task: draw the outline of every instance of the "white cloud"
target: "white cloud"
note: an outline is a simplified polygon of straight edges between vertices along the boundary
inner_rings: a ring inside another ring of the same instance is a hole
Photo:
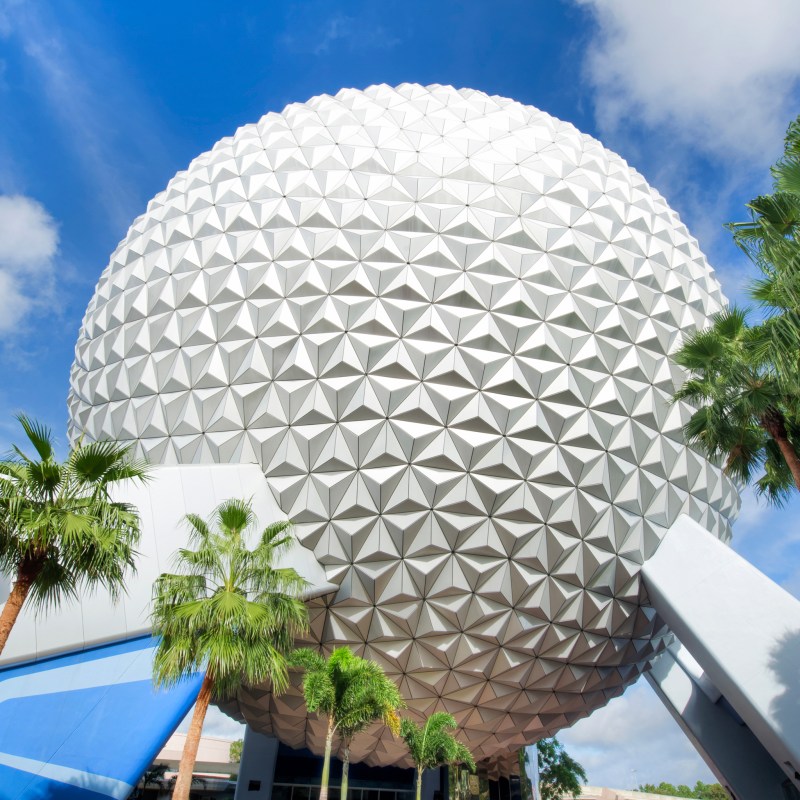
[[[27,197],[19,196],[0,196],[0,263],[17,268],[40,268],[51,260],[57,250],[58,234],[52,219],[41,205]]]
[[[570,729],[559,732],[558,737],[570,754],[585,767],[589,784],[622,789],[629,789],[645,783],[658,783],[663,780],[675,784],[682,783],[693,786],[697,780],[716,782],[710,771],[645,680],[641,680],[623,694]]]
[[[30,198],[20,195],[0,195],[0,336],[7,336],[19,330],[28,314],[47,303],[51,297],[55,278],[55,265],[54,260],[58,250],[58,230],[55,222],[42,205]]]
[[[235,740],[244,738],[245,725],[234,720],[212,705],[208,709],[203,728],[203,735],[212,737]],[[194,712],[194,705],[178,727],[177,731],[183,733],[187,732]]]
[[[764,0],[756,7],[741,0],[670,0],[666,2],[620,2],[616,0],[576,0],[591,11],[599,28],[586,56],[587,77],[596,92],[596,118],[602,130],[609,132],[638,119],[650,128],[678,137],[710,154],[723,157],[740,156],[764,165],[774,160],[788,122],[798,113],[795,104],[800,68],[796,44],[800,41],[800,18],[795,0]]]
[[[142,200],[135,178],[143,166],[171,163],[164,148],[166,139],[147,95],[137,84],[133,70],[119,60],[111,33],[102,27],[97,16],[86,12],[77,4],[0,0],[0,41],[10,49],[17,48],[23,57],[22,62],[53,120],[53,137],[62,139],[74,161],[79,165],[97,200],[97,208],[116,230],[125,231]]]

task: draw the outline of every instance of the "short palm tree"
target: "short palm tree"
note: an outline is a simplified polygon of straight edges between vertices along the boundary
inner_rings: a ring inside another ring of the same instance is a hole
[[[800,490],[800,427],[798,396],[791,383],[782,377],[771,363],[763,358],[757,345],[758,335],[747,325],[744,312],[733,307],[714,316],[711,328],[692,334],[673,356],[675,362],[690,371],[689,377],[673,397],[674,401],[687,400],[698,407],[684,428],[688,441],[701,447],[709,457],[723,459],[725,472],[747,483],[756,480],[756,489],[771,501],[780,504],[794,488]]]
[[[78,443],[63,462],[56,458],[51,429],[21,414],[18,420],[35,454],[30,455],[16,445],[10,455],[0,462],[0,570],[14,578],[13,588],[0,613],[0,653],[4,647],[21,610],[29,599],[38,610],[56,607],[66,599],[76,597],[80,590],[103,586],[116,598],[123,590],[126,571],[134,569],[135,549],[140,537],[139,520],[136,510],[129,504],[112,500],[109,491],[122,480],[145,480],[148,466],[130,458],[129,448],[113,442]]]
[[[154,659],[154,680],[160,686],[171,686],[192,673],[205,672],[184,748],[173,798],[187,800],[205,715],[211,700],[232,697],[240,685],[255,685],[270,680],[274,692],[281,693],[288,685],[288,656],[296,637],[308,631],[308,613],[299,596],[308,584],[294,569],[275,567],[275,557],[293,543],[289,521],[273,523],[258,534],[252,549],[247,546],[257,523],[250,502],[233,499],[218,505],[208,522],[193,513],[186,516],[190,532],[189,546],[176,553],[176,574],[162,574],[154,584],[152,620],[154,634],[161,637]]]
[[[347,800],[350,745],[353,737],[377,721],[382,721],[395,733],[399,732],[400,721],[397,712],[404,705],[397,686],[385,674],[377,663],[354,655],[348,647],[339,647],[334,650],[326,661],[319,653],[307,648],[296,650],[292,657],[292,663],[305,669],[303,691],[308,711],[326,716],[328,720],[320,795],[319,800],[327,800],[330,771],[330,762],[333,738],[337,733],[342,740],[344,750],[341,792],[341,800]]]
[[[474,759],[468,748],[454,737],[450,732],[458,726],[452,715],[444,712],[434,712],[421,727],[406,717],[401,721],[400,735],[407,745],[416,769],[416,799],[421,800],[422,776],[425,770],[439,766],[464,763],[472,770],[476,770]]]
[[[162,764],[154,763],[146,770],[139,783],[130,796],[128,800],[141,800],[146,797],[148,787],[155,787],[157,792],[160,792],[169,782],[165,775],[169,768],[167,764]]]

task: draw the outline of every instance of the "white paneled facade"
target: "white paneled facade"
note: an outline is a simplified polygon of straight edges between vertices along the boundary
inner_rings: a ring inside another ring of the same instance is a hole
[[[310,603],[314,639],[326,649],[343,642],[381,663],[400,685],[412,712],[452,711],[476,757],[492,759],[589,714],[634,681],[663,644],[666,630],[643,600],[639,570],[679,514],[686,514],[727,542],[739,497],[720,469],[686,446],[681,431],[691,409],[667,402],[680,376],[667,357],[684,333],[702,327],[724,302],[712,270],[677,216],[636,172],[590,137],[534,108],[469,90],[403,84],[317,97],[243,127],[180,172],[134,223],[101,277],[78,338],[70,397],[71,433],[132,441],[154,463],[259,463],[282,513],[288,515],[338,591]],[[254,728],[320,751],[324,727],[307,717],[296,691],[275,699],[266,688],[242,691],[237,706]],[[388,764],[402,758],[403,748],[379,729],[355,742],[353,758]]]

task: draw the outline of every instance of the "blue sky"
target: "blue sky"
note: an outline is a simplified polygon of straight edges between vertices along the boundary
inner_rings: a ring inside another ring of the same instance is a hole
[[[746,201],[768,187],[768,166],[780,154],[783,131],[800,109],[800,20],[794,0],[761,0],[757,17],[743,0],[673,0],[669,3],[638,3],[621,0],[501,0],[342,2],[133,2],[0,0],[0,371],[0,446],[16,435],[11,413],[22,409],[49,423],[63,439],[66,421],[66,397],[75,336],[97,278],[128,225],[177,170],[240,125],[317,94],[382,82],[448,83],[503,95],[537,106],[599,138],[642,172],[679,212],[718,271],[727,295],[741,303],[751,267],[732,245],[721,223],[742,218]],[[637,781],[693,781],[710,775],[643,683],[561,737],[599,785],[628,786]],[[800,595],[800,528],[796,502],[783,512],[763,509],[747,494],[733,546],[792,592]],[[231,730],[222,720],[215,721],[217,732]]]

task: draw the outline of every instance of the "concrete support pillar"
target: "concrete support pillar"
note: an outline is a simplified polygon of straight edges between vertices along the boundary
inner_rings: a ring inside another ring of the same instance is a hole
[[[735,716],[709,684],[700,677],[701,672],[689,655],[676,644],[655,659],[651,670],[646,676],[652,687],[723,786],[735,797],[744,800],[787,800],[785,783],[789,780],[749,729]]]
[[[434,800],[434,793],[440,791],[441,783],[441,776],[440,769],[428,769],[423,772],[422,777],[422,800]]]
[[[523,761],[525,775],[527,779],[524,783],[524,790],[522,793],[522,800],[540,800],[539,787],[538,750],[536,744],[525,746],[525,753]]]
[[[276,738],[257,733],[247,726],[245,732],[242,755],[235,793],[235,800],[270,800],[271,796],[279,743]]]
[[[651,603],[695,661],[678,665],[674,653],[656,662],[651,682],[667,705],[716,771],[731,778],[731,788],[740,800],[761,800],[768,797],[791,798],[800,787],[800,602],[690,518],[682,515],[672,526],[653,557],[644,563],[641,574]],[[735,762],[763,763],[764,753],[783,774],[784,794],[773,795],[763,784],[756,793],[745,780],[738,789],[733,783]],[[728,714],[729,722],[712,710],[715,705]],[[748,736],[738,735],[732,726],[746,727]]]
[[[499,796],[500,800],[511,800],[511,793],[509,779],[501,776],[498,780],[498,784]]]

